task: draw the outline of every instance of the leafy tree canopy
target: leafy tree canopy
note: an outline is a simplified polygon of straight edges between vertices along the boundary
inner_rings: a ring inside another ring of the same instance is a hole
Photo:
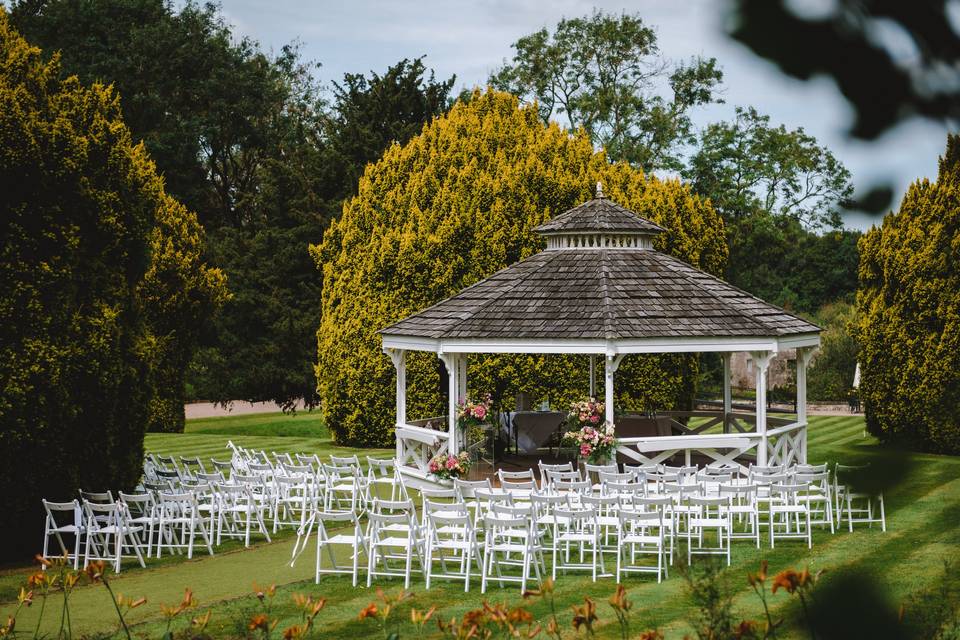
[[[960,136],[950,135],[936,181],[919,180],[910,187],[897,212],[886,215],[881,226],[872,228],[860,242],[860,290],[857,296],[858,328],[857,335],[861,348],[861,391],[868,429],[883,441],[904,442],[932,452],[960,454],[960,273]]]
[[[627,161],[648,172],[659,169],[680,169],[680,148],[694,139],[690,111],[697,106],[718,101],[717,91],[723,75],[715,59],[694,59],[685,64],[672,65],[659,53],[656,32],[637,15],[623,14],[619,16],[596,11],[591,16],[561,20],[552,34],[545,28],[513,43],[514,58],[491,76],[490,85],[536,103],[544,123],[557,116],[564,116],[572,128],[583,127],[594,142],[603,146],[611,159]]]
[[[324,276],[321,323],[318,333],[317,382],[325,414],[338,442],[361,444],[389,444],[393,439],[395,374],[391,361],[382,353],[378,329],[432,304],[543,247],[531,228],[591,197],[594,184],[602,180],[606,194],[670,230],[656,241],[658,247],[716,274],[722,270],[726,254],[722,220],[710,206],[678,182],[649,179],[626,163],[610,164],[583,133],[572,135],[554,123],[545,126],[534,107],[520,107],[516,97],[491,91],[456,104],[449,113],[433,121],[405,145],[392,145],[380,161],[367,167],[356,196],[345,205],[343,214],[311,251]],[[586,357],[489,356],[470,360],[471,392],[496,392],[501,398],[521,390],[560,403],[582,396],[588,387]],[[683,356],[631,357],[621,363],[618,404],[627,408],[680,406],[692,400],[696,357]],[[412,354],[408,361],[408,413],[412,418],[432,416],[442,412],[439,390],[442,381],[438,358],[432,354]]]
[[[411,60],[405,59],[392,66],[382,75],[371,71],[369,80],[364,74],[349,73],[344,75],[343,83],[333,83],[333,111],[328,129],[329,148],[333,156],[332,161],[341,172],[337,178],[344,199],[355,194],[358,181],[366,165],[379,159],[385,150],[393,143],[403,144],[420,131],[425,124],[451,107],[450,93],[455,81],[455,76],[443,81],[436,81],[433,71],[427,72],[422,57]]]
[[[758,213],[795,218],[810,230],[841,227],[840,208],[853,192],[850,173],[830,151],[802,129],[788,130],[783,126],[771,127],[769,117],[759,113],[752,107],[738,107],[733,121],[710,124],[699,134],[699,144],[682,173],[697,192],[708,196],[727,221],[750,216]]]
[[[212,325],[198,326],[203,345],[193,362],[188,376],[193,394],[210,400],[272,400],[287,407],[301,397],[311,405],[315,398],[314,361],[317,302],[322,280],[307,252],[308,243],[321,237],[329,218],[339,215],[342,201],[354,193],[364,167],[394,141],[402,143],[447,106],[451,80],[436,82],[420,59],[400,62],[381,76],[348,75],[330,96],[315,79],[315,66],[302,60],[296,46],[285,47],[276,55],[265,54],[256,42],[234,34],[215,5],[189,2],[177,8],[163,0],[21,0],[13,4],[13,20],[48,51],[62,50],[63,71],[85,80],[113,83],[122,96],[121,104],[135,139],[143,140],[165,178],[167,189],[198,214],[208,233],[208,257],[229,275],[232,297]]]

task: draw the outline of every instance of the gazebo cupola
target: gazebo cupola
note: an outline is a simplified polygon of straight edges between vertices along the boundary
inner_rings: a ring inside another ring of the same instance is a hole
[[[642,218],[604,197],[602,190],[602,185],[597,183],[596,197],[533,229],[547,239],[547,250],[622,249],[652,249],[653,238],[666,230],[661,227]]]

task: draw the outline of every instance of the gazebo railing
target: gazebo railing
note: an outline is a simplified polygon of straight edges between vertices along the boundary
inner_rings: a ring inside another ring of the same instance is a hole
[[[806,424],[794,418],[767,416],[767,433],[756,432],[756,415],[736,412],[727,413],[706,411],[672,411],[657,413],[662,417],[668,417],[672,435],[629,437],[620,437],[618,451],[622,458],[635,464],[656,464],[668,461],[681,453],[688,465],[695,457],[717,463],[736,464],[746,471],[751,451],[756,462],[765,458],[766,465],[784,465],[806,460]],[[445,428],[444,417],[412,421],[419,424],[406,423],[396,428],[396,458],[398,467],[407,477],[433,482],[429,474],[429,463],[433,456],[450,452],[450,434]],[[698,418],[692,426],[683,419]],[[440,429],[424,426],[435,423]]]
[[[631,437],[619,437],[618,454],[636,464],[658,464],[668,461],[678,454],[683,454],[686,463],[691,464],[694,455],[716,463],[735,464],[747,470],[742,457],[754,450],[757,461],[765,458],[766,465],[786,465],[806,459],[806,424],[794,418],[767,416],[767,433],[756,432],[756,415],[736,412],[694,411],[661,411],[656,415],[668,418],[673,435]],[[701,419],[692,425],[687,422],[691,417]]]
[[[399,469],[403,472],[426,479],[429,473],[429,462],[434,456],[449,452],[449,440],[450,436],[448,432],[411,424],[398,425],[395,430],[396,440],[396,462]]]

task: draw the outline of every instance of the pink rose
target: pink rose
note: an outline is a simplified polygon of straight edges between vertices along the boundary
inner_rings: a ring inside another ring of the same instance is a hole
[[[590,417],[590,422],[594,423],[595,424],[599,421],[599,417],[598,415],[594,415]]]
[[[580,448],[580,456],[585,457],[589,456],[592,450],[591,446],[588,444],[582,444]]]
[[[481,405],[474,408],[473,412],[475,417],[480,420],[484,419],[486,415],[486,408]]]
[[[446,466],[448,470],[451,470],[457,467],[458,463],[458,462],[457,458],[451,457],[446,461]]]

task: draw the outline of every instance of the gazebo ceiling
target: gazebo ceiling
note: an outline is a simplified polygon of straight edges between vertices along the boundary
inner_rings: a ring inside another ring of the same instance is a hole
[[[764,339],[775,348],[782,341],[793,346],[819,344],[818,327],[667,254],[649,248],[649,243],[623,245],[623,236],[648,236],[665,230],[604,198],[595,198],[535,229],[544,235],[563,234],[583,235],[578,242],[545,250],[500,271],[441,302],[381,330],[385,345],[411,340],[426,344],[472,341],[548,344],[599,342],[610,343],[655,341],[671,352],[670,343],[752,344],[750,340]]]

